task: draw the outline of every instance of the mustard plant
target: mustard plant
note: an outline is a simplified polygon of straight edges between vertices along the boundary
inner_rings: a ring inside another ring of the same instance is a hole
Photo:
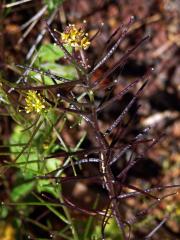
[[[114,88],[122,82],[114,77],[114,72],[125,64],[130,55],[140,46],[149,39],[149,35],[141,39],[132,48],[128,49],[118,61],[98,78],[94,77],[97,71],[106,64],[126,37],[133,21],[132,17],[129,22],[115,30],[108,40],[101,58],[92,64],[88,61],[86,49],[91,49],[91,44],[98,36],[98,32],[91,40],[82,25],[80,28],[73,24],[69,24],[61,34],[56,30],[52,30],[47,23],[47,28],[55,43],[54,48],[59,48],[63,57],[67,61],[67,65],[74,69],[76,73],[72,79],[53,72],[51,68],[47,69],[42,66],[35,67],[19,65],[20,69],[24,69],[30,73],[22,78],[26,79],[18,84],[3,82],[3,90],[8,102],[7,108],[14,120],[25,127],[17,130],[24,133],[17,136],[24,136],[23,142],[13,142],[13,137],[10,144],[18,144],[11,147],[12,154],[14,159],[14,166],[20,168],[23,173],[27,171],[29,175],[25,180],[31,184],[29,189],[33,191],[33,197],[58,216],[61,221],[68,225],[74,239],[82,239],[78,233],[78,229],[74,224],[75,220],[71,217],[71,211],[75,210],[85,215],[96,216],[101,223],[101,239],[106,239],[106,228],[111,218],[115,219],[119,232],[119,239],[131,239],[132,233],[132,225],[151,212],[163,199],[174,193],[163,195],[157,194],[159,191],[178,186],[158,186],[143,189],[128,182],[129,172],[140,161],[146,156],[147,152],[160,140],[162,136],[156,138],[148,137],[150,128],[144,129],[132,139],[127,138],[129,127],[139,109],[138,100],[149,83],[150,71],[145,75],[129,84],[115,95],[112,95]],[[102,210],[95,207],[87,208],[79,205],[63,194],[62,187],[65,182],[83,181],[88,180],[100,184],[107,196],[106,206]],[[130,101],[116,118],[105,127],[100,124],[100,115],[121,99],[132,89],[137,89]],[[137,211],[133,218],[124,217],[125,199],[143,197],[152,201],[148,209]],[[74,138],[71,134],[74,128],[76,132],[78,141],[75,145],[66,143],[63,132],[67,131]],[[98,169],[98,174],[86,176],[83,175],[81,170],[88,164],[95,165]],[[145,236],[144,240],[152,237],[168,217],[166,215],[161,223]],[[45,229],[55,237],[60,236],[70,240],[69,231],[65,237],[61,232]],[[83,147],[83,143],[89,137],[92,146]],[[97,101],[98,93],[104,94],[101,102]],[[87,235],[93,240],[93,234],[85,233],[84,239],[88,239]],[[126,120],[130,110],[135,113]],[[119,164],[118,172],[112,169]],[[64,213],[60,212],[59,207],[63,207]],[[69,169],[72,175],[66,174]]]

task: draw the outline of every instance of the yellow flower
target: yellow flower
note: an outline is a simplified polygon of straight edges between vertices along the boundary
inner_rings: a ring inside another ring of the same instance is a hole
[[[9,224],[8,224],[4,226],[4,224],[2,223],[0,223],[0,240],[15,240],[15,231],[13,227]]]
[[[64,44],[70,45],[70,46],[75,48],[75,50],[79,50],[82,49],[86,50],[90,45],[90,42],[88,37],[88,33],[85,33],[82,29],[78,29],[74,24],[69,24],[66,28],[64,32],[62,33],[61,34],[61,39]]]
[[[25,108],[26,113],[36,112],[39,113],[45,108],[45,99],[42,99],[44,98],[40,95],[41,94],[36,92],[38,91],[35,91],[29,90],[25,98],[26,105]]]

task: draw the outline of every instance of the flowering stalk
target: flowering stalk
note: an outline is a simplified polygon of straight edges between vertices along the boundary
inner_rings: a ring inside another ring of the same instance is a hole
[[[126,62],[129,56],[145,41],[150,37],[143,37],[133,48],[127,50],[123,56],[111,68],[104,72],[100,78],[94,80],[94,73],[104,64],[105,64],[116,50],[126,35],[133,19],[124,28],[121,33],[119,27],[115,34],[108,40],[108,46],[111,42],[112,38],[116,35],[118,38],[115,43],[110,49],[90,70],[80,63],[76,55],[82,56],[82,51],[87,50],[90,46],[90,41],[87,34],[81,28],[77,28],[74,24],[70,24],[65,28],[64,32],[60,33],[60,39],[55,35],[57,34],[48,27],[50,33],[57,45],[63,50],[67,60],[73,64],[79,74],[79,79],[72,81],[66,79],[62,79],[48,71],[43,73],[54,80],[62,81],[62,83],[52,85],[30,86],[21,86],[16,89],[19,91],[27,90],[25,101],[26,104],[25,109],[26,113],[36,113],[40,114],[46,111],[46,104],[50,104],[58,113],[61,112],[63,116],[70,113],[82,118],[90,130],[94,137],[95,148],[89,149],[84,149],[80,151],[73,151],[66,146],[57,129],[51,122],[47,116],[46,119],[53,128],[61,144],[64,148],[64,151],[51,154],[46,158],[60,157],[64,157],[65,161],[61,167],[43,176],[39,176],[39,178],[51,178],[62,183],[66,181],[74,181],[80,179],[86,179],[81,176],[63,177],[55,174],[73,166],[67,160],[73,157],[78,160],[75,162],[73,167],[79,164],[95,163],[99,163],[99,174],[90,178],[94,180],[101,181],[102,186],[108,192],[108,206],[106,211],[93,211],[77,206],[66,197],[60,200],[68,207],[70,206],[75,209],[87,214],[99,215],[103,215],[102,232],[102,239],[105,239],[104,230],[108,220],[111,215],[115,218],[117,224],[125,240],[130,238],[130,232],[128,238],[126,231],[125,226],[129,226],[129,221],[123,218],[120,206],[120,200],[130,197],[134,197],[139,195],[143,195],[154,200],[158,203],[160,199],[150,193],[130,184],[126,184],[126,180],[130,169],[146,154],[147,149],[143,146],[144,152],[139,155],[138,147],[147,144],[150,149],[155,143],[154,139],[146,139],[147,130],[143,132],[140,139],[138,135],[127,143],[121,142],[121,138],[126,134],[126,131],[119,131],[120,127],[124,118],[131,108],[136,110],[135,104],[147,85],[147,76],[136,80],[121,91],[115,96],[108,100],[99,104],[95,102],[97,92],[103,90],[105,92],[104,97],[109,91],[109,89],[119,84],[118,80],[110,83],[102,89],[100,84],[110,77],[117,68]],[[106,131],[102,130],[99,123],[99,112],[104,111],[115,102],[120,99],[130,90],[142,81],[142,85],[122,111],[120,115],[107,127]],[[116,174],[112,171],[112,166],[121,160],[123,168]],[[70,45],[76,52],[76,54],[70,54],[63,45]],[[125,187],[136,191],[130,195],[123,193]],[[60,101],[56,100],[52,100],[49,96],[56,94]],[[131,156],[127,159],[123,158],[126,152],[130,152]],[[27,69],[40,73],[37,69],[27,67]],[[46,99],[42,96],[41,91],[46,91]],[[96,156],[92,158],[92,153]]]

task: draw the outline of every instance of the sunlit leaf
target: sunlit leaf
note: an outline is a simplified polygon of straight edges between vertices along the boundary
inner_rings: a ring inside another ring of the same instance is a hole
[[[63,57],[64,57],[64,52],[56,45],[50,43],[48,44],[42,44],[38,52],[38,58],[36,62],[35,61],[35,65],[39,65],[39,61],[41,63],[51,62],[54,62],[59,59]],[[72,52],[72,48],[69,46],[65,46],[66,50],[71,53]]]
[[[35,183],[33,182],[28,182],[30,183],[25,183],[18,186],[12,189],[10,196],[11,195],[12,202],[13,201],[15,202],[24,197],[33,189]]]

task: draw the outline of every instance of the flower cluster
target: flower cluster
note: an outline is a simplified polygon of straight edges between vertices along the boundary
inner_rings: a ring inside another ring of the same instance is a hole
[[[45,108],[45,99],[40,95],[41,94],[36,92],[38,91],[35,91],[29,90],[25,98],[26,105],[25,108],[26,113],[36,112],[39,113]]]
[[[64,29],[66,30],[62,33],[61,34],[61,39],[64,44],[70,45],[70,46],[75,48],[75,50],[79,50],[82,49],[86,50],[89,47],[90,43],[88,36],[88,33],[85,33],[82,29],[78,29],[74,24],[70,24]]]

